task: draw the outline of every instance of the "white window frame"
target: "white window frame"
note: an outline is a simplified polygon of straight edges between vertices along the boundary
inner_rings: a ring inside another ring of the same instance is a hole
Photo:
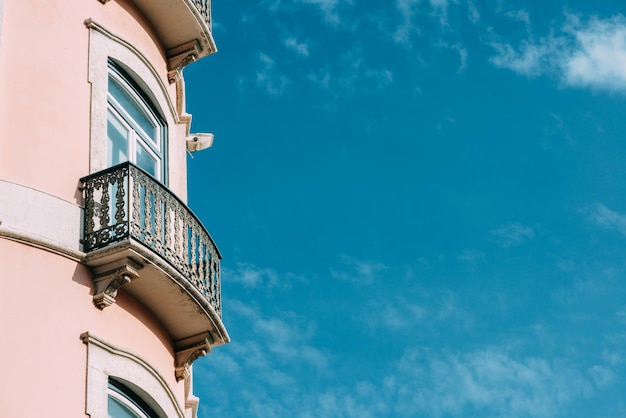
[[[122,92],[146,118],[155,129],[152,135],[144,131],[140,123],[131,115],[123,104],[119,102],[113,93],[108,88],[107,101],[107,120],[112,116],[116,122],[123,126],[129,134],[127,138],[127,156],[129,161],[139,166],[137,159],[137,152],[139,147],[146,151],[155,162],[155,178],[167,185],[167,160],[165,139],[166,135],[166,127],[161,117],[157,113],[152,103],[147,100],[134,84],[134,80],[130,79],[115,63],[111,62],[108,67],[108,73],[107,86],[110,78],[114,81]],[[107,148],[107,161],[109,151]]]

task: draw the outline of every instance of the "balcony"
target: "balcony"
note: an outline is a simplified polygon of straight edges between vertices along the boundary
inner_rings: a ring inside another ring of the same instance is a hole
[[[211,348],[228,342],[229,338],[221,320],[220,274],[219,267],[221,256],[214,242],[202,224],[183,202],[151,176],[131,163],[127,162],[82,178],[85,209],[84,217],[83,249],[86,254],[85,262],[92,270],[94,277],[94,303],[100,310],[112,305],[120,289],[130,294],[151,311],[167,330],[174,342],[177,354],[177,378],[183,378],[188,365],[199,356],[207,353]]]
[[[133,0],[134,4],[138,7],[150,23],[163,45],[168,59],[168,71],[170,71],[170,82],[174,82],[175,77],[174,73],[189,63],[217,51],[212,34],[211,9],[211,0]],[[105,2],[109,0],[99,0]]]

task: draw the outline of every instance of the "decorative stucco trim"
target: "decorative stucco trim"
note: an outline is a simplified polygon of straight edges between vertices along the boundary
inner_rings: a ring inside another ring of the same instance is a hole
[[[93,278],[95,289],[93,299],[94,305],[101,310],[113,304],[117,295],[118,290],[124,285],[139,277],[138,271],[144,266],[127,257],[115,262],[104,265],[94,269],[94,274]]]
[[[177,78],[182,78],[182,71],[184,67],[200,58],[201,47],[197,40],[194,40],[178,46],[167,51],[168,61],[168,80],[170,84],[174,84]]]
[[[204,338],[199,342],[195,341],[191,344],[187,345],[177,342],[176,347],[175,371],[177,382],[184,379],[188,380],[191,379],[191,364],[197,359],[204,356],[210,352],[210,344],[208,338]]]
[[[162,418],[185,418],[185,415],[174,394],[158,371],[137,354],[109,343],[86,331],[80,337],[83,343],[87,345],[87,379],[86,414],[92,418],[107,418],[107,390],[109,378],[115,378],[131,388]]]
[[[64,256],[75,261],[81,261],[85,257],[80,244],[83,217],[82,210],[78,205],[41,191],[0,179],[0,237],[19,242]]]

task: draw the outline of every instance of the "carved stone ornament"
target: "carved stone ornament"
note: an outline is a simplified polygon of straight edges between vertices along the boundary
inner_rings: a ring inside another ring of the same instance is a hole
[[[115,298],[119,289],[124,285],[139,277],[137,270],[142,269],[141,265],[127,258],[123,264],[114,266],[109,266],[113,268],[94,274],[94,283],[95,287],[93,299],[94,305],[101,310],[115,303]]]
[[[198,343],[176,350],[175,369],[175,373],[177,381],[187,379],[191,376],[190,369],[191,364],[197,359],[204,356],[210,352],[210,347],[208,339],[205,339]]]
[[[168,82],[173,85],[180,76],[180,73],[185,66],[197,60],[200,55],[201,47],[198,42],[194,40],[170,49],[167,51],[168,61]]]

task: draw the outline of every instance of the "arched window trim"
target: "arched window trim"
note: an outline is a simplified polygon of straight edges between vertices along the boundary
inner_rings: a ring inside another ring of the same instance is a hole
[[[81,335],[81,339],[87,346],[87,388],[86,413],[92,418],[107,418],[108,389],[110,380],[121,382],[141,398],[152,410],[157,418],[184,418],[185,416],[172,391],[158,371],[136,354],[111,344],[87,332]]]
[[[167,159],[171,154],[173,127],[176,123],[188,123],[187,118],[181,119],[169,95],[165,82],[144,55],[131,44],[92,20],[88,19],[84,22],[90,31],[89,46],[89,71],[88,80],[92,86],[92,97],[90,143],[91,147],[90,158],[90,172],[94,173],[107,168],[107,131],[108,91],[109,62],[113,61],[117,66],[130,75],[136,85],[154,107],[156,112],[161,116],[167,129],[164,135],[165,143],[164,153]],[[164,178],[169,179],[171,167],[168,163]]]

